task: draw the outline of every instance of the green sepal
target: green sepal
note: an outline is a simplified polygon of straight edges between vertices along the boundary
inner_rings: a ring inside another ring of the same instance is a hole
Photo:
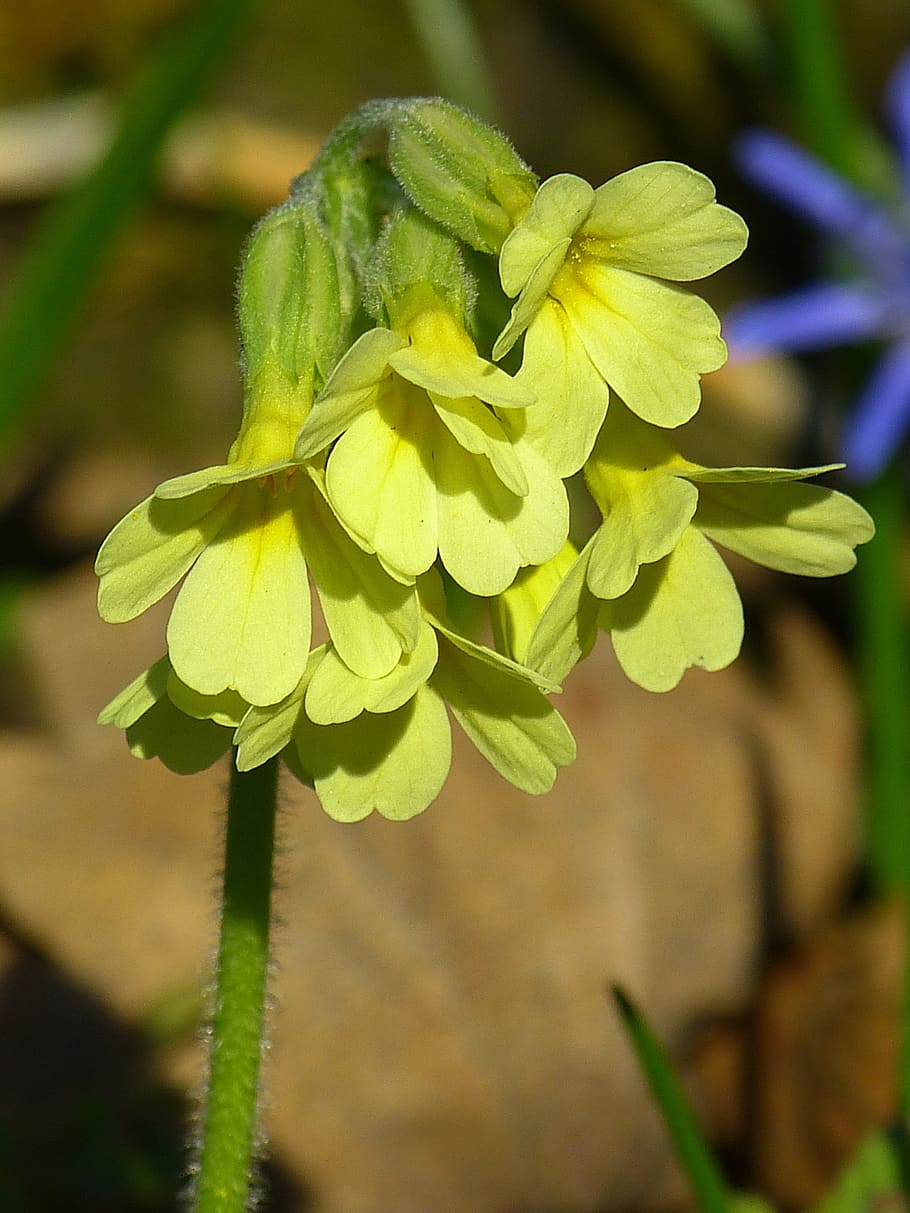
[[[327,377],[336,358],[342,329],[337,268],[329,241],[312,205],[298,196],[266,215],[253,232],[243,256],[238,294],[238,313],[245,364],[245,378],[254,383],[264,367],[275,364],[295,379],[315,363],[323,378]]]
[[[365,288],[365,307],[378,321],[387,315],[391,327],[400,330],[413,312],[419,311],[428,299],[444,305],[456,316],[465,316],[472,307],[475,289],[462,259],[459,242],[447,231],[415,207],[404,205],[397,209],[386,225],[367,269]]]
[[[385,217],[404,201],[400,188],[389,170],[379,159],[352,151],[350,155],[331,158],[332,164],[323,163],[317,171],[304,173],[293,183],[292,198],[311,197],[316,201],[335,257],[338,277],[340,316],[340,335],[346,335],[360,323],[367,268],[373,256]]]

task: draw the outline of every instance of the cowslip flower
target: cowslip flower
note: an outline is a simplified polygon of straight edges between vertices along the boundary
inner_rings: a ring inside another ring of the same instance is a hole
[[[451,758],[451,728],[446,707],[488,762],[513,785],[535,795],[551,788],[558,768],[575,760],[575,744],[570,730],[544,694],[560,689],[546,678],[461,635],[447,619],[438,575],[434,571],[421,580],[422,630],[416,647],[383,679],[366,679],[354,673],[330,644],[314,650],[299,686],[278,705],[251,708],[236,731],[238,769],[249,769],[280,753],[295,774],[314,788],[326,812],[337,820],[356,821],[375,811],[393,820],[406,820],[424,810],[439,793],[448,775]]]
[[[714,543],[778,571],[821,577],[845,573],[855,565],[854,547],[871,539],[874,527],[866,511],[842,493],[803,481],[833,468],[788,469],[743,467],[708,468],[683,459],[667,440],[665,432],[641,421],[615,401],[585,470],[587,483],[604,520],[563,578],[529,636],[527,626],[512,631],[521,638],[511,655],[559,682],[591,646],[598,626],[608,632],[621,667],[631,680],[651,691],[666,691],[676,686],[687,668],[722,669],[738,656],[743,634],[742,608],[736,586]],[[527,588],[519,586],[507,592],[501,610],[516,618],[527,608]]]
[[[699,375],[720,367],[727,356],[717,316],[706,302],[674,284],[707,276],[742,254],[747,232],[739,215],[716,203],[714,187],[705,176],[683,165],[669,162],[644,165],[617,176],[596,190],[578,177],[565,173],[543,182],[529,210],[504,242],[498,264],[505,294],[517,297],[509,322],[492,348],[497,360],[525,333],[524,359],[517,380],[532,387],[542,401],[527,415],[525,432],[563,476],[578,469],[590,451],[613,389],[635,413],[654,424],[674,428],[692,417],[700,403]]]
[[[291,692],[305,672],[311,643],[311,573],[333,642],[354,670],[371,677],[387,673],[416,642],[419,614],[414,588],[392,577],[345,532],[328,505],[318,457],[301,466],[293,454],[296,437],[311,409],[316,377],[326,374],[337,338],[338,290],[332,255],[318,222],[306,210],[288,208],[272,217],[255,234],[243,269],[240,316],[245,358],[245,396],[241,429],[229,452],[227,462],[166,481],[122,519],[103,543],[96,561],[99,613],[110,623],[134,619],[183,580],[171,612],[167,630],[168,657],[177,676],[196,692],[212,696],[231,689],[252,705],[275,703]]]
[[[562,546],[568,532],[568,502],[562,480],[530,442],[511,437],[500,418],[505,412],[537,407],[528,389],[479,356],[461,321],[429,287],[408,309],[397,314],[392,328],[377,327],[362,335],[336,367],[300,432],[295,453],[301,460],[335,442],[326,463],[327,496],[343,525],[396,576],[413,578],[427,571],[438,556],[452,577],[467,591],[489,597],[508,586],[521,566],[545,562]]]
[[[892,208],[836,174],[798,146],[779,135],[759,130],[740,138],[734,155],[744,174],[836,242],[837,252],[851,254],[856,276],[841,281],[817,282],[776,298],[747,303],[732,311],[724,325],[733,356],[740,358],[771,352],[796,353],[878,340],[888,344],[855,403],[842,431],[841,449],[849,474],[859,480],[871,479],[882,470],[895,453],[910,427],[910,126],[910,56],[903,57],[887,88],[886,104],[902,172],[904,197]]]

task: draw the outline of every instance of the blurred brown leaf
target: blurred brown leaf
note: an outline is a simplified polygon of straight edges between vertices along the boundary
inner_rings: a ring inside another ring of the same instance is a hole
[[[626,983],[678,1058],[694,1023],[742,1014],[756,994],[769,890],[780,896],[773,912],[798,935],[828,915],[853,864],[855,714],[841,659],[813,620],[793,606],[777,619],[773,683],[761,684],[744,661],[720,675],[690,674],[673,695],[652,696],[626,683],[605,645],[574,674],[560,703],[579,739],[579,757],[546,799],[532,799],[503,784],[469,745],[457,743],[453,775],[440,801],[412,823],[333,824],[306,790],[285,781],[278,866],[274,1038],[267,1068],[267,1114],[277,1154],[313,1185],[318,1213],[441,1213],[648,1208],[678,1202],[685,1191],[661,1126],[604,995],[608,980]],[[0,736],[0,900],[11,916],[127,1020],[141,1015],[163,992],[204,978],[212,955],[223,770],[184,780],[130,758],[118,733],[93,724],[102,702],[162,651],[161,609],[123,628],[105,626],[95,616],[93,578],[83,567],[33,593],[24,619],[23,654],[41,727]],[[766,884],[769,837],[782,880]]]

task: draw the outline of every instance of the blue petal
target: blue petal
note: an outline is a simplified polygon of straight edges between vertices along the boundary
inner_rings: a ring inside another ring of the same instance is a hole
[[[851,344],[884,335],[888,310],[879,292],[846,285],[820,283],[769,300],[744,304],[732,310],[724,319],[723,334],[729,348],[731,360],[769,352],[798,352],[835,347],[844,344]]]
[[[878,267],[894,257],[907,255],[908,240],[874,200],[850,184],[798,146],[772,132],[757,130],[742,134],[733,146],[733,157],[743,175],[824,231],[844,238],[861,257]]]
[[[910,340],[905,340],[887,350],[865,387],[845,427],[842,437],[843,456],[851,476],[857,480],[869,480],[883,470],[910,428]]]
[[[885,96],[885,106],[894,134],[898,152],[906,180],[910,183],[910,54],[905,54],[900,60],[889,80]]]

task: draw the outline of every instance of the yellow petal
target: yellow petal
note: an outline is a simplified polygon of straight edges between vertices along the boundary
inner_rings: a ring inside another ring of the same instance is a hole
[[[179,678],[201,694],[215,695],[231,687],[251,704],[265,705],[279,702],[297,685],[307,664],[311,632],[309,587],[306,566],[289,494],[273,494],[252,484],[246,488],[229,528],[201,554],[178,595],[168,625],[168,644],[172,665]]]
[[[135,679],[101,710],[97,719],[98,724],[112,724],[116,727],[124,729],[135,722],[156,703],[167,695],[167,683],[172,670],[166,654]]]
[[[413,585],[405,585],[388,575],[375,557],[362,551],[344,530],[314,484],[309,495],[302,495],[297,509],[301,533],[306,535],[306,556],[333,643],[344,661],[355,673],[368,678],[380,678],[395,668],[403,651],[410,652],[417,642],[420,625],[419,609]]]
[[[465,452],[444,430],[434,445],[438,495],[439,554],[447,570],[464,589],[484,597],[499,593],[510,584],[520,566],[542,563],[557,553],[568,535],[568,503],[563,483],[529,443],[515,443],[527,477],[529,492],[522,498],[506,489],[487,462]]]
[[[562,718],[537,688],[503,670],[499,671],[474,660],[459,648],[446,643],[440,646],[440,658],[433,681],[446,700],[459,723],[477,748],[498,772],[515,786],[532,794],[542,794],[552,787],[558,768],[575,760],[575,745],[571,733]]]
[[[587,182],[573,174],[560,174],[545,181],[539,188],[529,209],[504,242],[500,254],[499,268],[502,285],[506,295],[515,296],[524,288],[536,267],[558,246],[567,244],[589,215],[596,197],[595,192]]]
[[[557,301],[547,298],[526,332],[522,366],[515,378],[536,392],[537,403],[520,413],[510,413],[502,419],[512,435],[526,438],[544,457],[560,477],[567,478],[581,468],[591,451],[609,404],[609,388],[590,358],[561,305]]]
[[[592,540],[587,578],[588,587],[598,598],[611,599],[624,594],[634,582],[640,566],[656,561],[673,550],[694,515],[698,502],[698,490],[688,482],[662,471],[644,472],[630,471],[598,461],[588,468],[593,494],[604,514],[604,521]]]
[[[593,206],[578,238],[580,247],[619,268],[664,278],[689,281],[707,276],[740,256],[746,246],[748,235],[745,223],[736,213],[716,203],[713,183],[705,176],[681,163],[657,162],[636,167],[608,181],[595,191]]]
[[[399,380],[383,397],[382,406],[359,417],[335,445],[326,468],[327,488],[332,507],[342,521],[387,563],[410,577],[422,573],[433,563],[437,549],[436,497],[429,463],[433,430],[442,429],[426,393]]]
[[[656,425],[673,428],[692,418],[700,403],[699,375],[721,367],[727,355],[717,316],[704,300],[672,285],[586,259],[576,275],[564,273],[553,288],[553,294],[560,299],[589,356],[605,380],[638,416]]]
[[[381,714],[364,713],[348,723],[318,727],[305,719],[299,723],[295,738],[302,768],[312,775],[316,792],[326,812],[337,821],[358,821],[375,811],[392,820],[407,820],[424,810],[436,798],[446,779],[451,761],[451,738],[449,722],[441,698],[429,687],[423,686],[407,704],[393,712]]]
[[[441,309],[432,309],[419,312],[409,326],[412,344],[391,354],[388,362],[402,377],[434,394],[455,399],[472,396],[500,407],[519,408],[533,403],[535,395],[502,370],[479,356],[470,338],[453,316]]]
[[[233,508],[234,497],[221,488],[211,488],[177,501],[162,501],[153,496],[140,503],[118,523],[101,546],[95,564],[95,571],[99,577],[98,608],[102,618],[109,622],[124,622],[139,615],[168,592],[190,568],[206,545],[216,536]]]
[[[849,497],[823,486],[793,482],[773,483],[754,483],[702,484],[695,522],[699,529],[723,546],[768,567],[785,572],[823,578],[848,572],[856,563],[855,547],[868,541],[874,535],[874,524],[867,512]]]
[[[320,645],[311,652],[304,674],[300,682],[290,694],[277,704],[250,708],[234,734],[234,743],[237,747],[236,765],[239,772],[257,767],[288,748],[303,711],[304,696],[310,680],[325,654],[327,645]]]
[[[374,405],[379,387],[390,374],[389,356],[405,344],[404,338],[386,329],[378,328],[363,334],[341,360],[314,404],[299,434],[295,450],[297,459],[307,458],[323,450],[360,416]]]
[[[177,774],[193,774],[208,768],[229,750],[233,732],[209,720],[198,720],[184,714],[165,696],[126,729],[126,737],[131,753],[138,758],[147,759],[158,757],[166,767]]]
[[[604,604],[601,623],[609,630],[615,653],[627,677],[650,691],[667,691],[676,686],[687,668],[695,666],[713,671],[725,667],[738,656],[743,634],[742,606],[732,577],[714,547],[691,526],[670,555],[655,563],[643,566],[633,587],[623,597]]]
[[[387,713],[403,706],[430,677],[437,660],[437,645],[434,629],[424,623],[419,643],[412,653],[404,654],[391,672],[380,678],[363,678],[353,673],[333,648],[328,650],[308,686],[305,703],[307,716],[314,724],[329,725],[353,719],[362,712]]]
[[[488,458],[497,476],[510,491],[520,496],[528,495],[528,481],[511,439],[496,416],[476,398],[446,399],[432,394],[431,398],[438,416],[465,450]]]

